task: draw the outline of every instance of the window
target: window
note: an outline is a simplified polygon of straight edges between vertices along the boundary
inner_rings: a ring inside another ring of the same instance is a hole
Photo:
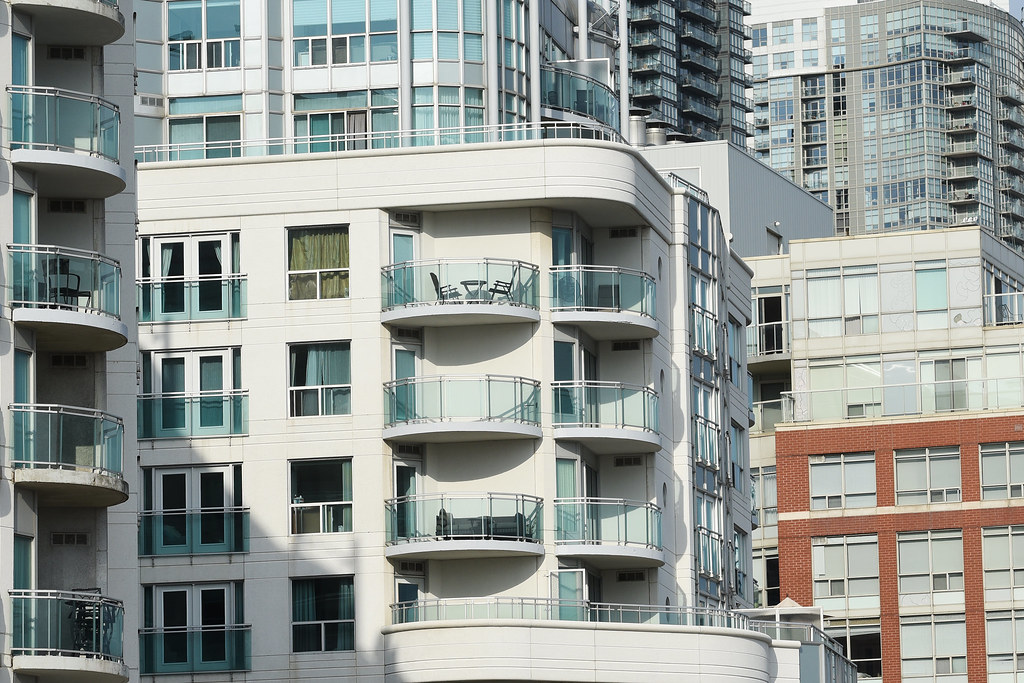
[[[168,120],[168,140],[175,145],[176,158],[182,160],[208,158],[225,158],[239,156],[241,152],[238,142],[241,138],[241,115],[233,112],[242,112],[242,95],[219,95],[213,96],[169,98],[168,113],[173,117]]]
[[[810,455],[810,476],[811,510],[843,508],[873,507],[876,503],[875,484],[875,461],[873,452],[862,453],[823,455]]]
[[[966,632],[964,614],[928,616],[906,616],[900,618],[900,641],[902,672],[904,680],[916,677],[932,678],[937,675],[950,674],[965,674],[967,669],[966,648]]]
[[[743,365],[746,355],[746,329],[730,317],[728,324],[729,364],[730,378],[732,383],[736,386],[740,386],[743,379],[742,375]]]
[[[1024,442],[980,444],[982,499],[1000,499],[1024,497]]]
[[[299,461],[291,461],[291,525],[293,534],[326,533],[347,532],[352,530],[352,461],[348,458]]]
[[[326,415],[351,415],[351,364],[350,341],[310,344],[294,344],[289,347],[289,401],[291,417]]]
[[[777,70],[789,69],[795,67],[795,59],[793,51],[777,52],[773,56],[773,68]]]
[[[745,432],[742,427],[732,423],[730,426],[729,438],[730,458],[730,475],[732,486],[738,491],[742,492],[744,488],[743,478],[747,460],[745,450],[746,441]]]
[[[814,594],[814,605],[823,607],[827,611],[831,609],[879,609],[878,543],[876,535],[823,537],[812,539],[812,563]]]
[[[947,281],[945,263],[937,267],[930,263],[918,264],[915,274],[916,306],[917,314],[917,326],[919,330],[942,329],[948,327],[947,312]]]
[[[755,607],[765,607],[777,605],[781,599],[779,560],[777,552],[773,549],[754,550],[753,559],[754,597],[753,602]]]
[[[288,280],[290,300],[345,298],[349,296],[349,244],[348,226],[317,226],[288,229]]]
[[[293,65],[298,67],[367,62],[393,61],[397,59],[397,3],[393,0],[370,0],[368,17],[365,2],[340,2],[324,0],[292,0]],[[466,13],[471,12],[467,5]]]
[[[786,22],[775,22],[772,26],[772,41],[774,45],[793,43],[793,21]]]
[[[140,321],[148,322],[230,318],[242,316],[243,296],[242,278],[239,274],[239,234],[205,234],[189,236],[141,237],[140,282]]]
[[[149,438],[215,436],[244,433],[247,428],[246,411],[246,392],[241,389],[241,349],[201,349],[142,354],[142,382],[143,394],[140,398],[140,437]]]
[[[240,67],[240,0],[178,0],[167,4],[168,69],[172,71],[227,68]]]
[[[148,469],[144,471],[143,510],[141,517],[140,555],[165,555],[238,552],[247,550],[247,512],[242,506],[241,465],[215,467],[173,468]]]
[[[752,35],[752,47],[756,48],[759,47],[763,47],[767,45],[767,29],[765,25],[761,25],[759,26],[753,27],[751,35]]]
[[[881,680],[882,672],[880,622],[876,619],[858,619],[854,620],[838,619],[826,619],[825,633],[838,641],[849,659],[857,666],[857,682],[872,679]]]
[[[747,559],[751,553],[747,534],[741,530],[734,528],[733,540],[734,562],[734,574],[733,579],[736,595],[741,598],[746,598],[749,593],[747,585],[747,581],[749,571],[747,565]]]
[[[960,530],[898,533],[899,590],[902,605],[917,606],[924,604],[939,604],[962,603],[964,586],[963,549],[962,536]],[[941,592],[947,593],[946,597],[938,597],[931,594]],[[959,597],[949,596],[949,592],[960,592]]]
[[[161,585],[144,587],[145,612],[150,626],[140,630],[140,668],[142,673],[151,674],[244,670],[248,668],[250,634],[250,627],[244,624],[243,609],[242,582],[229,583],[206,583],[183,585]]]
[[[982,529],[985,602],[1007,602],[1024,599],[1024,526],[1002,526]]]
[[[1014,672],[1024,671],[1024,609],[1014,611],[992,612],[986,613],[986,647],[989,681],[1017,681]]]
[[[763,537],[772,537],[777,536],[778,513],[777,502],[777,491],[776,470],[774,466],[770,467],[752,468],[753,502],[758,515],[758,527],[757,532]]]
[[[803,42],[810,42],[817,41],[818,37],[817,18],[804,18],[801,23],[802,25],[802,38]]]
[[[949,447],[897,450],[895,456],[896,502],[900,505],[918,505],[932,503],[961,501],[959,447]]]
[[[802,66],[807,67],[819,66],[819,54],[817,49],[804,49],[802,52]]]
[[[303,652],[354,651],[354,621],[355,613],[353,576],[292,579],[292,652]]]

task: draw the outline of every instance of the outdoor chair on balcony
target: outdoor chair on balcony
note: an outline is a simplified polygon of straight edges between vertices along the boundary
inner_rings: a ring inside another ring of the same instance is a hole
[[[438,278],[437,274],[430,272],[429,274],[437,296],[437,301],[449,301],[459,299],[460,295],[453,285],[441,285]]]
[[[496,280],[488,291],[491,295],[492,300],[496,295],[503,296],[507,300],[511,300],[512,296],[512,285],[516,280],[518,272],[518,265],[513,267],[509,281]]]

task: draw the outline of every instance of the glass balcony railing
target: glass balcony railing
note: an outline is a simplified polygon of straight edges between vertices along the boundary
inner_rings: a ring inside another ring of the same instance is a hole
[[[658,394],[646,387],[610,382],[578,381],[574,382],[556,382],[552,384],[553,394],[553,422],[556,427],[583,427],[625,429],[636,429],[651,432],[658,432]]]
[[[17,307],[40,307],[69,309],[101,314],[119,319],[121,271],[118,262],[95,253],[60,247],[16,244],[9,246],[12,294],[11,305]]]
[[[10,98],[10,141],[12,149],[50,150],[77,153],[84,153],[105,158],[116,163],[118,159],[119,112],[116,106],[93,95],[60,89],[12,85],[7,88]]]
[[[775,400],[755,402],[752,405],[754,417],[754,425],[750,428],[750,433],[767,433],[774,432],[776,424],[783,421],[783,399],[777,399]]]
[[[570,266],[556,266],[551,268],[551,307],[553,311],[584,311],[629,312],[655,319],[656,307],[656,286],[652,277],[641,271],[608,266],[574,265]]]
[[[662,547],[661,523],[662,513],[656,505],[650,503],[615,499],[587,498],[555,499],[554,504],[556,543],[575,544],[638,546],[658,549]]]
[[[144,511],[140,514],[139,539],[139,556],[166,555],[182,555],[249,552],[249,510],[245,508],[207,508],[194,510],[178,510]]]
[[[1000,325],[1009,325],[1024,324],[1024,292],[1008,292],[1010,293],[989,294],[985,295],[984,322],[985,326]]]
[[[789,338],[790,334],[788,321],[776,321],[759,323],[747,327],[747,357],[781,354],[789,353]]]
[[[147,163],[186,160],[200,158],[239,157],[260,157],[317,152],[326,149],[337,151],[371,149],[393,149],[431,145],[492,144],[518,144],[526,141],[564,139],[598,140],[622,144],[623,140],[617,129],[591,121],[584,122],[564,121],[544,121],[538,122],[463,126],[428,129],[374,131],[282,138],[256,138],[240,140],[175,143],[136,147],[136,161]]]
[[[722,577],[722,558],[724,543],[722,534],[699,526],[695,528],[696,544],[694,551],[696,555],[698,571],[703,575],[720,578]]]
[[[510,259],[432,259],[391,264],[382,268],[382,309],[387,310],[412,306],[443,304],[480,303],[498,303],[537,309],[539,305],[539,268],[532,264]]]
[[[11,606],[10,644],[12,655],[86,657],[119,662],[123,661],[123,632],[124,610],[122,602],[101,596],[97,591],[58,591],[14,590],[10,592]]]
[[[853,419],[984,410],[989,409],[1018,408],[1024,406],[1024,377],[1006,377],[1004,378],[949,380],[904,384],[795,392],[783,395],[783,420],[797,422]]]
[[[123,436],[124,428],[121,419],[100,411],[59,405],[41,404],[13,404],[11,408],[13,419],[13,450],[11,464],[16,468],[62,469],[104,473],[120,477],[122,472]]]
[[[138,397],[138,439],[243,435],[248,432],[248,390],[235,390],[224,392],[213,392],[196,395],[166,394],[143,394]]]
[[[140,674],[193,673],[237,671],[247,671],[251,669],[251,625],[223,625],[221,626],[156,628],[143,628],[139,630],[140,642]]]
[[[188,280],[182,278],[140,279],[137,284],[139,322],[163,322],[226,319],[240,319],[246,316],[247,277],[243,273],[229,275],[205,276]]]
[[[539,424],[539,382],[526,378],[496,375],[472,376],[450,376],[414,377],[389,382],[384,385],[385,426],[421,422],[482,421]]]
[[[541,66],[541,95],[542,105],[555,109],[567,111],[594,119],[616,130],[619,126],[619,103],[615,92],[605,84],[570,70],[551,65]]]
[[[387,544],[394,544],[428,540],[492,540],[542,543],[543,538],[542,499],[526,495],[491,493],[459,493],[455,494],[428,494],[402,497],[386,501]]]
[[[600,623],[709,626],[723,628],[750,629],[749,619],[743,614],[720,609],[676,606],[616,604],[564,599],[519,597],[468,598],[411,601],[391,604],[393,624],[471,620],[574,621]]]

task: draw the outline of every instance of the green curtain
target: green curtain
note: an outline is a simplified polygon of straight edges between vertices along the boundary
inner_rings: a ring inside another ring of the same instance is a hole
[[[14,561],[13,588],[16,590],[26,590],[32,588],[32,538],[24,535],[14,534]]]
[[[330,226],[312,228],[294,229],[289,232],[289,271],[322,271],[314,274],[310,273],[294,274],[290,276],[290,299],[308,299],[317,298],[317,277],[320,285],[319,298],[340,298],[349,296],[349,239],[347,227]]]

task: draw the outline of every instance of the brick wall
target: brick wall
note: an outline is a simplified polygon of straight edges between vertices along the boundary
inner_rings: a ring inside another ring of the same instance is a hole
[[[900,683],[899,616],[897,538],[899,532],[938,529],[961,529],[963,537],[965,596],[969,680],[973,683],[986,682],[984,599],[981,547],[981,527],[1024,523],[1024,500],[1016,499],[999,508],[964,509],[981,500],[979,443],[1024,440],[1024,415],[944,419],[916,419],[895,423],[785,429],[775,432],[779,514],[808,512],[810,508],[808,455],[861,452],[875,452],[876,494],[878,507],[895,506],[894,450],[960,445],[962,501],[956,509],[931,512],[891,512],[848,516],[839,511],[824,518],[779,520],[779,549],[782,595],[805,605],[813,604],[811,537],[877,533],[879,548],[880,608],[884,683]]]

